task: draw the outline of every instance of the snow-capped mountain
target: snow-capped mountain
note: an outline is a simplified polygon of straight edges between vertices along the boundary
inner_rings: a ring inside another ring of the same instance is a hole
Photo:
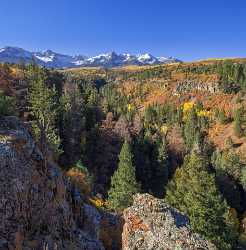
[[[18,63],[22,62],[29,63],[35,60],[37,64],[47,67],[52,68],[61,68],[84,67],[107,67],[107,68],[124,66],[129,65],[149,65],[162,64],[167,63],[180,62],[180,60],[170,57],[155,57],[148,53],[144,54],[137,55],[125,54],[118,54],[114,52],[107,53],[92,57],[88,57],[81,55],[73,56],[60,54],[49,50],[42,52],[30,52],[21,48],[11,47],[7,47],[0,49],[0,62]]]
[[[35,60],[38,60],[42,62],[41,65],[51,68],[67,68],[79,66],[86,58],[86,57],[81,55],[75,56],[64,55],[62,54],[56,53],[50,50],[46,50],[48,51],[33,53],[33,55]]]
[[[138,58],[138,61],[144,64],[158,64],[158,62],[159,62],[157,58],[156,58],[150,54],[146,53],[147,54],[138,55],[137,60]]]
[[[1,49],[0,50],[0,61],[2,62],[17,63],[21,61],[21,60],[24,61],[28,62],[32,60],[32,53],[20,48],[12,47],[6,47]]]

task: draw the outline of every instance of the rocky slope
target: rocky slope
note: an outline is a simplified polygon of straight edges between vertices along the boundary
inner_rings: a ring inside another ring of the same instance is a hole
[[[16,117],[10,117],[6,118],[0,118],[0,215],[1,219],[0,224],[0,250],[15,249],[22,250],[41,249],[49,250],[57,249],[61,250],[76,249],[96,250],[105,249],[99,239],[99,229],[101,216],[95,208],[83,203],[82,198],[76,190],[73,190],[70,184],[64,177],[59,167],[50,159],[48,165],[48,169],[43,169],[43,157],[41,153],[26,128]]]
[[[51,68],[62,68],[85,67],[104,67],[108,68],[124,66],[129,65],[152,65],[170,63],[176,62],[180,62],[179,60],[171,57],[155,57],[148,53],[144,54],[137,55],[125,54],[118,54],[114,52],[103,54],[98,55],[93,57],[88,57],[81,55],[73,56],[60,54],[49,50],[42,52],[32,52],[25,50],[21,48],[11,47],[6,47],[1,49],[0,50],[0,62],[18,63],[22,62],[29,63],[34,59],[39,65]]]
[[[125,224],[123,230],[123,238],[122,236],[123,245],[122,250],[145,250],[156,249],[160,250],[179,249],[188,250],[216,249],[213,245],[205,240],[200,236],[191,231],[188,218],[177,210],[167,205],[163,200],[157,199],[148,194],[137,194],[134,198],[134,202],[133,206],[125,210],[124,213]]]

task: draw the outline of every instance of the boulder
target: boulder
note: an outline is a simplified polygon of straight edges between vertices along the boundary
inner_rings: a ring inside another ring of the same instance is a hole
[[[125,223],[123,228],[122,241],[122,249],[125,250],[188,250],[209,250],[216,249],[214,245],[204,239],[199,235],[191,231],[188,217],[164,202],[164,200],[158,199],[148,194],[136,194],[134,197],[134,201],[132,206],[124,211],[124,215]]]

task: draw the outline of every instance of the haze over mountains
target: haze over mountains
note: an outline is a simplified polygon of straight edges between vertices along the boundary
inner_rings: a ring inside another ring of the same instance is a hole
[[[177,59],[172,57],[156,57],[148,53],[144,54],[134,55],[127,53],[122,54],[118,54],[114,52],[107,53],[92,57],[87,57],[83,55],[78,55],[74,56],[57,53],[51,50],[40,52],[32,52],[16,47],[5,47],[0,50],[0,62],[17,63],[24,62],[29,63],[34,59],[38,65],[43,66],[50,68],[61,68],[84,67],[104,67],[108,68],[124,66],[131,65],[152,65],[163,64],[168,63],[179,62],[181,61]]]

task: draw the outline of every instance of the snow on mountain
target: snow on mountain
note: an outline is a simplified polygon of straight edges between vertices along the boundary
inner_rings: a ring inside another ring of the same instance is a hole
[[[73,64],[78,64],[79,65],[84,63],[85,59],[87,59],[87,57],[82,55],[78,55],[71,57],[73,58],[72,61]]]
[[[151,55],[151,54],[145,53],[147,54],[144,54],[137,56],[137,59],[140,63],[145,64],[158,64],[158,59]]]
[[[53,68],[66,68],[73,67],[81,64],[78,64],[79,60],[83,62],[84,56],[73,56],[65,55],[54,52],[51,50],[46,50],[48,51],[33,53],[34,57],[40,60],[44,63],[45,63],[45,66]]]
[[[175,61],[176,62],[180,62],[182,61],[172,57],[157,57],[157,60],[162,63],[171,63]]]
[[[60,54],[49,50],[41,52],[30,52],[21,48],[11,47],[7,47],[0,49],[0,62],[18,63],[22,61],[29,63],[34,59],[39,65],[51,68],[59,68],[84,67],[113,67],[117,67],[129,65],[150,65],[168,63],[177,62],[181,62],[175,58],[169,57],[155,57],[152,55],[147,53],[138,55],[132,55],[128,53],[122,54],[118,54],[114,52],[107,53],[98,55],[93,57],[88,57],[81,55],[72,56]]]
[[[35,55],[36,58],[44,62],[45,63],[52,62],[54,60],[54,56],[53,55],[51,56],[46,56],[38,55],[39,54]]]
[[[74,65],[75,66],[81,66],[86,62],[83,60],[75,60],[72,62]]]

